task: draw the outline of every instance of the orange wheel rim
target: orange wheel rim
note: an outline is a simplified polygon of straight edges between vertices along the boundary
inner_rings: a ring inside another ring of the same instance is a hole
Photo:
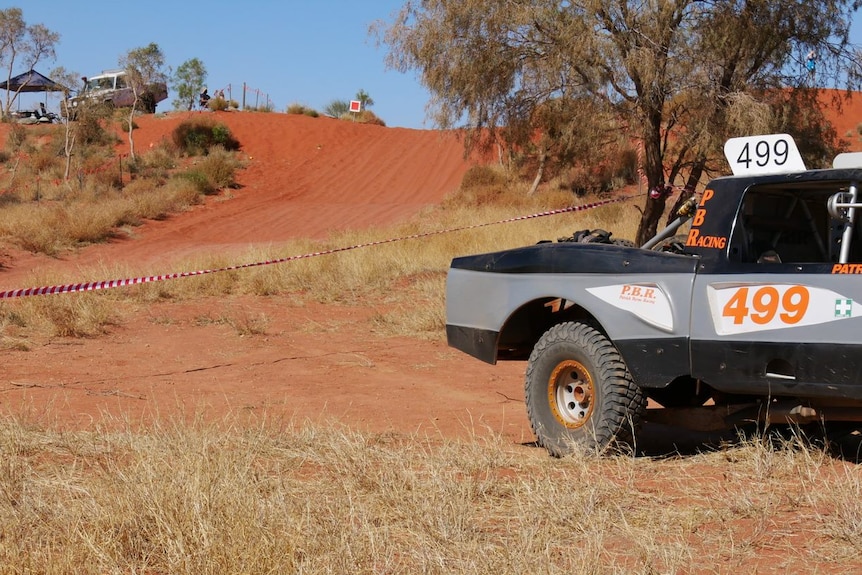
[[[595,403],[595,388],[591,377],[588,371],[580,362],[572,360],[566,360],[559,363],[552,372],[549,377],[547,390],[549,405],[554,416],[560,424],[570,429],[580,428],[588,422],[592,414]]]

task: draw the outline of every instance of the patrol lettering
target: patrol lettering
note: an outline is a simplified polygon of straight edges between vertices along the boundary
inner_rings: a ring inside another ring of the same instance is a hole
[[[834,264],[832,270],[831,274],[862,274],[862,264],[855,264]]]

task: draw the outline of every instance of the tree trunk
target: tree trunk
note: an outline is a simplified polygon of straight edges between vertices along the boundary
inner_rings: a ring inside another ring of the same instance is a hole
[[[547,154],[544,149],[540,152],[539,159],[539,163],[536,176],[533,182],[529,191],[528,190],[528,195],[531,196],[535,194],[541,182],[546,162]]]
[[[661,149],[660,120],[647,126],[644,141],[644,169],[647,179],[648,191],[661,190],[664,186],[664,172]],[[636,245],[642,245],[655,235],[659,219],[663,213],[666,205],[666,197],[662,192],[655,196],[648,194],[642,216],[638,228],[635,241]]]
[[[136,157],[135,154],[133,134],[133,123],[135,110],[138,102],[138,96],[136,90],[134,93],[134,98],[129,117],[128,122],[128,138],[130,146],[130,156],[134,161]]]
[[[77,135],[71,131],[71,120],[67,118],[66,123],[65,135],[64,152],[66,160],[65,162],[64,181],[68,182],[71,168],[71,162],[76,136]]]

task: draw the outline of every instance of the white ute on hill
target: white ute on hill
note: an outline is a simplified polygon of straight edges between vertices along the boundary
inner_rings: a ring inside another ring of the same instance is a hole
[[[102,71],[104,72],[91,78],[83,77],[84,86],[78,95],[68,100],[65,109],[70,110],[69,116],[74,118],[76,110],[84,101],[103,103],[115,107],[132,107],[136,96],[126,80],[127,73],[123,70]],[[167,85],[162,82],[156,82],[148,85],[143,93],[138,95],[138,108],[145,113],[155,113],[157,104],[167,98]]]

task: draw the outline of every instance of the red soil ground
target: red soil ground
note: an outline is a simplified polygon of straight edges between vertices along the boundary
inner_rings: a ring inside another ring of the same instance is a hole
[[[50,413],[66,422],[85,426],[107,414],[135,419],[205,409],[215,412],[264,410],[299,419],[333,418],[354,427],[402,432],[422,430],[451,436],[490,429],[517,443],[532,441],[522,399],[523,363],[488,366],[440,343],[370,335],[367,319],[375,310],[359,302],[354,306],[298,305],[287,297],[167,303],[145,310],[105,337],[56,341],[29,351],[3,351],[0,378],[0,410],[42,412],[51,404]],[[134,230],[134,237],[93,246],[57,259],[7,250],[0,272],[0,290],[28,287],[32,272],[63,271],[82,281],[111,279],[96,271],[100,265],[125,265],[146,275],[179,271],[176,263],[192,254],[243,253],[251,246],[276,244],[294,237],[323,237],[334,230],[374,226],[404,219],[456,189],[468,166],[461,143],[452,133],[378,127],[323,118],[251,113],[218,113],[241,143],[248,167],[239,176],[240,187],[228,200],[211,198],[206,204],[164,221],[149,222]],[[271,320],[265,336],[238,337],[229,326],[200,324],[195,318],[224,316],[226,308],[236,314],[265,315]],[[187,113],[137,119],[136,145],[139,152],[167,137]],[[854,98],[834,116],[838,134],[860,150],[856,127],[862,119],[862,98]]]
[[[105,337],[57,341],[28,351],[4,351],[0,381],[0,409],[41,414],[48,404],[53,418],[84,427],[108,414],[136,419],[206,410],[210,413],[264,411],[278,417],[338,420],[352,427],[410,433],[419,430],[450,435],[491,428],[518,442],[531,441],[521,398],[522,365],[491,367],[447,348],[444,343],[373,336],[366,320],[375,310],[358,303],[354,306],[297,305],[288,298],[248,298],[161,304],[144,311]],[[218,120],[227,124],[240,143],[247,163],[229,200],[210,198],[206,204],[164,221],[148,222],[135,230],[132,238],[116,240],[55,259],[7,249],[0,275],[0,290],[31,286],[33,272],[66,272],[78,281],[107,280],[99,266],[123,265],[147,275],[180,271],[176,263],[193,254],[242,253],[254,246],[273,245],[297,237],[320,238],[335,230],[374,226],[404,219],[456,189],[470,164],[463,158],[463,146],[454,134],[364,125],[330,119],[276,114],[218,113]],[[198,325],[196,318],[222,316],[228,313],[268,316],[267,335],[240,338],[225,325]],[[166,117],[141,117],[134,137],[139,152],[166,137],[188,113]]]

